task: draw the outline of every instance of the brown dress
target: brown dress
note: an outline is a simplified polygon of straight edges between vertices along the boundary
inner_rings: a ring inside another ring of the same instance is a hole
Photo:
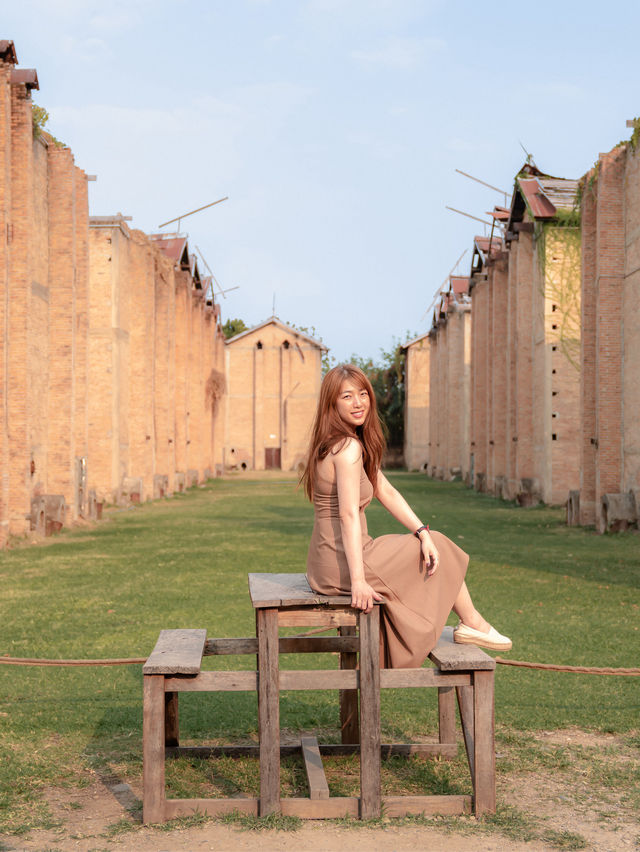
[[[361,465],[360,492],[360,513],[365,579],[385,599],[381,611],[381,664],[386,667],[401,668],[421,666],[436,643],[444,626],[463,582],[468,562],[468,555],[445,536],[435,531],[430,532],[440,555],[440,565],[433,575],[427,576],[419,540],[412,534],[391,534],[372,539],[368,534],[364,509],[371,502],[374,490]],[[336,484],[318,477],[314,497],[315,520],[307,560],[307,579],[312,589],[323,595],[350,594],[350,575],[342,540]]]

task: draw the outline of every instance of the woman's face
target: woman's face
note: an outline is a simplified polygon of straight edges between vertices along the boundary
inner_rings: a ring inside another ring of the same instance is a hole
[[[368,391],[364,388],[359,386],[351,379],[345,379],[340,389],[336,403],[336,409],[343,422],[353,428],[364,424],[369,413],[371,404]]]

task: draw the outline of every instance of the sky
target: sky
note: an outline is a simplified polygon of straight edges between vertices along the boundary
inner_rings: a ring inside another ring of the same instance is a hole
[[[314,330],[339,362],[356,355],[376,360],[398,342],[429,330],[432,298],[466,248],[456,273],[469,274],[473,236],[484,233],[483,225],[446,209],[447,204],[481,218],[505,197],[456,173],[463,170],[511,195],[515,175],[529,152],[543,172],[565,178],[580,178],[599,156],[630,135],[625,121],[640,114],[637,51],[640,2],[540,1],[534,4],[483,4],[466,0],[99,0],[23,0],[2,6],[0,37],[14,40],[20,67],[37,68],[40,86],[33,99],[50,112],[49,130],[72,149],[77,165],[98,179],[88,185],[91,215],[131,215],[130,226],[157,233],[159,224],[224,196],[230,199],[180,222],[192,250],[198,248],[223,288],[239,287],[220,299],[223,320],[239,317],[250,327],[276,314],[283,321]]]

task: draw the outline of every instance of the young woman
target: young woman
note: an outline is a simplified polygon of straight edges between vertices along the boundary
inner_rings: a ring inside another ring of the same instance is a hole
[[[382,601],[383,664],[387,667],[416,667],[422,664],[436,643],[452,608],[461,620],[453,635],[457,643],[471,643],[497,650],[509,650],[512,641],[494,630],[475,608],[464,581],[469,556],[445,536],[429,529],[380,471],[384,442],[372,387],[366,375],[354,365],[338,365],[327,373],[323,381],[305,470],[302,478],[307,496],[314,502],[315,522],[308,553],[307,576],[311,588],[324,595],[351,594],[351,606],[368,613],[376,601]],[[364,510],[374,497],[413,534],[385,535],[373,540],[368,534]]]

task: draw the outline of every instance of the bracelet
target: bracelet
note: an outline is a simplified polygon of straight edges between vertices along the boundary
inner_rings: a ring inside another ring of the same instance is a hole
[[[420,537],[420,533],[424,530],[428,532],[430,532],[429,526],[428,524],[426,525],[421,525],[414,533],[414,535],[418,538]]]

